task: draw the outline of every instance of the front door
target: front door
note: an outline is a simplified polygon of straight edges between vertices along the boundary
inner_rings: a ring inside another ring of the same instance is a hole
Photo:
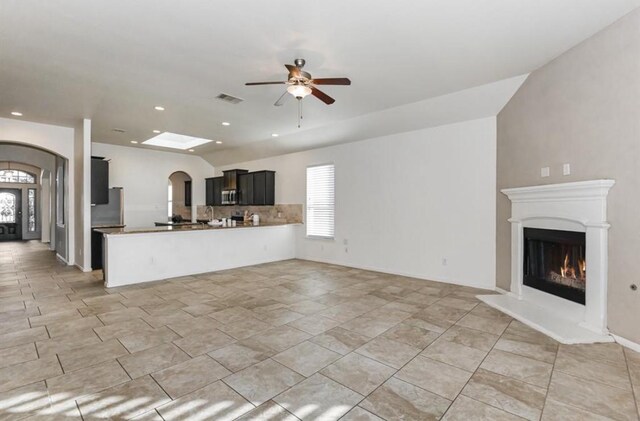
[[[21,200],[21,189],[6,189],[0,188],[0,241],[18,240],[22,239],[22,223]]]

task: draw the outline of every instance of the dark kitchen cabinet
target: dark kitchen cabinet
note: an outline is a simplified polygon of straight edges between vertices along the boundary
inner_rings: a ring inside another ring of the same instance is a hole
[[[253,173],[253,205],[275,205],[275,171],[263,170],[265,171],[258,171]]]
[[[105,159],[92,157],[91,162],[91,204],[108,204],[109,190],[109,163]]]
[[[206,178],[205,181],[206,198],[205,203],[208,206],[218,206],[222,205],[222,192],[224,184],[224,177],[215,177],[213,178]]]
[[[186,207],[188,207],[192,206],[192,182],[193,181],[189,180],[184,182],[184,195],[185,193],[184,202]]]
[[[253,173],[247,173],[238,175],[239,205],[249,205],[253,204],[254,194],[253,188],[254,182],[254,177]]]

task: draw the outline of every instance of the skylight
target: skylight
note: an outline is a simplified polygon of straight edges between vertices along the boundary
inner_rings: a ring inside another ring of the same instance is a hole
[[[208,139],[194,137],[168,132],[164,132],[141,143],[146,145],[150,145],[170,148],[183,150],[187,150],[206,143],[212,142],[212,140]]]

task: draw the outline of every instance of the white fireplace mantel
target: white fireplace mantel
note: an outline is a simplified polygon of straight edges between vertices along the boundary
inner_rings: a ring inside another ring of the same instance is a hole
[[[512,201],[511,228],[511,290],[507,295],[479,296],[486,303],[537,329],[563,343],[588,343],[613,341],[607,330],[607,292],[608,246],[607,198],[610,188],[615,184],[614,180],[594,180],[587,181],[506,189],[501,191]],[[585,232],[587,269],[586,282],[585,306],[523,285],[523,231],[525,227]]]

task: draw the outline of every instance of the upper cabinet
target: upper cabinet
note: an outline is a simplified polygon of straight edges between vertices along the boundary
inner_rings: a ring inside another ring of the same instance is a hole
[[[224,172],[225,176],[206,179],[206,204],[215,206],[232,204],[243,205],[275,205],[275,171],[264,170],[249,173],[245,170],[233,170],[228,172]],[[233,191],[233,197],[229,194]],[[226,202],[223,198],[227,198]]]
[[[275,205],[275,171],[262,170],[253,173],[253,196],[252,205]]]
[[[218,206],[222,205],[222,194],[224,183],[224,177],[205,178],[206,183],[205,188],[206,193],[205,204],[208,206]]]
[[[91,204],[99,205],[100,204],[108,204],[109,200],[109,163],[102,158],[92,157],[91,162]]]

